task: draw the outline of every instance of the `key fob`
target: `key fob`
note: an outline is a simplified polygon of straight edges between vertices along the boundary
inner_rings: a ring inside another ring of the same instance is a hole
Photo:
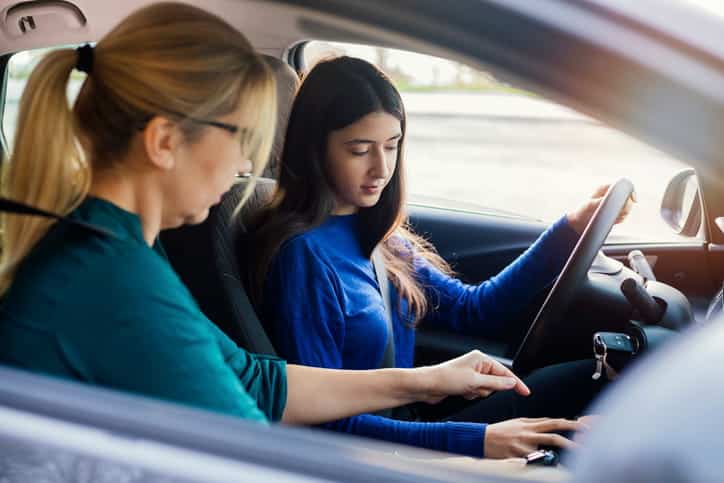
[[[608,366],[619,372],[629,362],[632,360],[637,351],[634,340],[629,335],[615,332],[596,332],[593,337],[593,348],[596,361],[596,369],[592,377],[595,381],[602,376],[604,367]]]
[[[526,456],[526,464],[529,465],[554,466],[558,464],[558,455],[555,451],[549,450],[538,450],[531,453]]]

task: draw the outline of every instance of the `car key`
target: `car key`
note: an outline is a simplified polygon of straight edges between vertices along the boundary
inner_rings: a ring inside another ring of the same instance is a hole
[[[552,466],[557,465],[558,461],[558,456],[556,452],[551,450],[546,449],[544,450],[538,450],[526,455],[526,465],[533,465]]]
[[[593,335],[594,354],[596,361],[596,369],[591,379],[598,380],[603,374],[603,369],[610,364],[612,368],[617,371],[621,369],[620,364],[615,364],[611,365],[611,361],[607,360],[610,351],[615,362],[622,363],[621,358],[623,355],[625,361],[630,360],[637,352],[631,337],[625,334],[612,332],[598,332]]]
[[[600,379],[603,373],[606,355],[607,353],[607,347],[600,336],[600,333],[596,333],[593,338],[594,354],[596,362],[596,366],[595,371],[592,377],[593,381]]]
[[[604,367],[604,357],[606,356],[600,356],[596,355],[596,366],[594,374],[593,373],[592,378],[594,381],[599,379],[602,375]]]

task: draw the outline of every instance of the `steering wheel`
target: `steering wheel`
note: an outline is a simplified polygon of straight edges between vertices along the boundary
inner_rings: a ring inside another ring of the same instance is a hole
[[[602,201],[594,213],[556,281],[531,325],[513,361],[513,367],[516,372],[525,374],[538,367],[538,363],[549,341],[556,331],[556,326],[573,300],[578,288],[586,278],[593,262],[634,189],[633,185],[628,179],[622,178],[610,187]]]

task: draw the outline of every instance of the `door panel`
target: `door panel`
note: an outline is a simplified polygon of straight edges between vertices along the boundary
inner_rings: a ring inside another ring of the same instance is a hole
[[[436,247],[440,255],[451,264],[456,276],[468,283],[479,283],[495,275],[529,247],[546,228],[544,223],[513,217],[488,214],[482,214],[416,205],[408,207],[411,223],[417,233],[422,235]],[[418,329],[416,349],[416,363],[425,364],[445,360],[473,349],[478,349],[497,356],[509,357],[515,347],[511,347],[512,340],[506,333],[501,341],[490,338],[463,336],[446,332],[427,329],[423,326]],[[520,318],[523,323],[532,319],[531,311],[525,311]],[[517,336],[519,331],[511,331]],[[515,326],[517,321],[510,321]]]
[[[532,244],[547,227],[545,223],[509,217],[473,213],[421,206],[412,206],[408,208],[410,220],[416,232],[426,237],[436,248],[441,256],[450,263],[458,276],[469,283],[478,283],[497,273]]]

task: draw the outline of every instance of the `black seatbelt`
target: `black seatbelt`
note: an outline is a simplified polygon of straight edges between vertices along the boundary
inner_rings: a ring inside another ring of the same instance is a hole
[[[388,331],[387,343],[380,368],[388,368],[395,367],[395,354],[392,305],[391,304],[389,283],[383,257],[379,249],[375,249],[372,254],[372,260],[376,276],[386,311],[387,333]]]
[[[0,212],[10,213],[20,215],[36,216],[53,219],[71,225],[80,227],[95,234],[108,237],[117,238],[117,235],[108,229],[70,218],[27,205],[23,203],[0,197]]]

